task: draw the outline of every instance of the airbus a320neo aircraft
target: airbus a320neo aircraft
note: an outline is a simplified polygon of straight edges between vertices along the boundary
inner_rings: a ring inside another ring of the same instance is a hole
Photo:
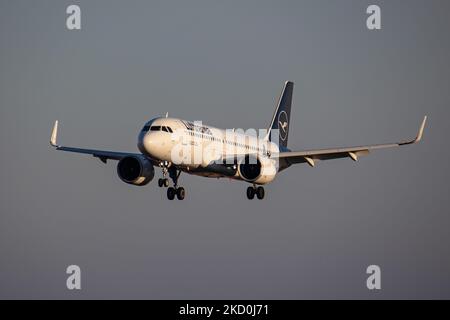
[[[349,158],[357,162],[359,156],[366,155],[373,150],[400,146],[417,143],[421,140],[426,120],[425,116],[415,139],[408,141],[394,143],[340,148],[298,151],[288,150],[288,136],[294,83],[287,81],[284,86],[267,133],[264,137],[227,130],[227,131],[174,118],[158,117],[147,122],[139,133],[137,146],[141,153],[133,153],[86,149],[62,146],[57,144],[58,121],[55,122],[49,143],[58,150],[92,155],[105,163],[108,159],[118,160],[117,171],[118,175],[123,182],[142,187],[154,179],[155,167],[161,168],[163,177],[158,180],[159,187],[167,187],[167,199],[172,200],[176,197],[180,200],[185,199],[185,189],[177,184],[181,172],[205,177],[218,178],[225,177],[251,183],[246,192],[248,199],[264,199],[265,192],[262,186],[273,181],[277,173],[295,164],[304,163],[314,166],[317,161],[344,158]],[[200,162],[191,155],[197,153],[203,154]],[[192,152],[185,156],[181,153],[187,148]],[[168,175],[171,179],[174,185],[169,187]],[[183,149],[179,152],[173,148],[180,148],[180,142]]]

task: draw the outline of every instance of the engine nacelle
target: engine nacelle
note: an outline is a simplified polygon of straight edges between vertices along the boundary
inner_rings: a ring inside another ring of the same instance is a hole
[[[153,178],[155,173],[154,168],[152,164],[148,159],[143,156],[127,156],[120,160],[117,166],[117,172],[120,179],[124,182],[130,184],[139,186],[143,186],[149,183]]]
[[[238,172],[240,177],[245,181],[254,183],[259,184],[266,184],[274,180],[277,172],[277,167],[276,160],[266,158],[266,157],[245,156],[245,158],[240,161],[238,167]]]

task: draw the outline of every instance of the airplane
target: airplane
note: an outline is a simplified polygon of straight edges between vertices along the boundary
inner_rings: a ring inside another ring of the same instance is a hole
[[[134,153],[87,149],[57,145],[58,120],[56,120],[51,134],[50,143],[56,150],[92,155],[105,163],[109,160],[117,160],[117,174],[122,181],[130,185],[144,186],[154,179],[155,167],[161,169],[163,177],[158,179],[158,186],[167,188],[167,199],[185,200],[186,190],[177,183],[181,172],[194,175],[212,178],[228,178],[243,181],[250,184],[247,189],[246,194],[249,200],[256,198],[261,199],[265,198],[265,191],[263,186],[273,181],[278,173],[295,164],[305,163],[314,168],[317,161],[348,158],[354,161],[374,150],[403,146],[418,143],[422,138],[427,116],[424,117],[417,135],[414,139],[395,143],[315,150],[291,151],[288,147],[288,137],[294,83],[289,80],[285,83],[266,134],[262,136],[239,132],[235,130],[224,130],[172,117],[156,117],[145,123],[138,136],[137,146],[140,152]],[[202,155],[200,160],[195,158],[196,152]],[[172,181],[172,187],[169,180],[167,174]]]

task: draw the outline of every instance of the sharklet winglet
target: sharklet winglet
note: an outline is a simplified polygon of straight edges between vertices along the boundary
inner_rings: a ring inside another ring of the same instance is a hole
[[[56,120],[54,124],[50,140],[50,145],[54,147],[58,147],[57,142],[58,124],[58,120]]]

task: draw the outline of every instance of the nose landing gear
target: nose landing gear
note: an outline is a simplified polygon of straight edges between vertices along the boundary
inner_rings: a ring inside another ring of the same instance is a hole
[[[158,186],[161,187],[168,187],[169,185],[169,181],[166,177],[168,172],[169,164],[167,161],[164,161],[159,164],[162,169],[163,178],[158,179]]]
[[[159,180],[158,178],[158,186],[161,187],[168,187],[169,185],[169,180],[166,178],[162,179],[161,177]]]
[[[160,188],[165,187],[167,188],[169,185],[169,179],[160,179],[162,178],[158,179],[158,185]]]
[[[254,186],[249,186],[246,193],[249,200],[253,200],[255,196],[256,195],[259,200],[260,200],[264,199],[265,195],[265,191],[263,187],[261,186],[256,187],[256,185],[252,185]]]

